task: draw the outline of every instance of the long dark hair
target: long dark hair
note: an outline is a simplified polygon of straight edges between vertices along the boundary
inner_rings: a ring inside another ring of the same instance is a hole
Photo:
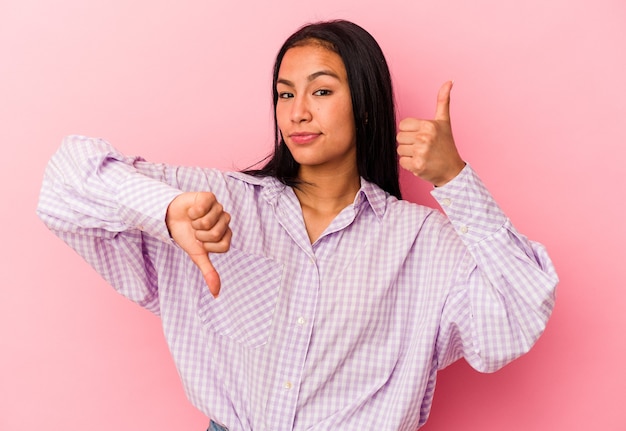
[[[357,155],[357,166],[359,175],[400,199],[401,195],[398,174],[398,165],[396,149],[395,107],[390,73],[383,53],[377,42],[366,30],[351,22],[343,20],[335,20],[305,25],[288,38],[278,52],[274,66],[272,87],[274,110],[275,144],[274,152],[264,166],[258,169],[245,172],[257,176],[274,176],[286,185],[297,187],[299,165],[292,156],[281,135],[276,118],[276,105],[279,97],[276,86],[281,62],[288,49],[310,43],[318,43],[336,53],[340,56],[345,66],[351,95],[356,131]]]

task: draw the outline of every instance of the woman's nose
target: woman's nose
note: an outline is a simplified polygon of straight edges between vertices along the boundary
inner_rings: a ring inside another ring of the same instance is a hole
[[[291,113],[291,121],[295,123],[310,121],[312,117],[309,107],[308,102],[305,97],[299,97],[295,96],[293,100],[292,108]]]

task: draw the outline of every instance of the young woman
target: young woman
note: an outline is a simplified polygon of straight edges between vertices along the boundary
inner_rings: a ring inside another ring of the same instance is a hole
[[[427,420],[438,370],[463,357],[478,371],[492,372],[529,350],[542,332],[552,309],[557,276],[543,247],[518,234],[469,165],[460,158],[452,137],[449,114],[451,81],[441,86],[434,120],[404,119],[396,130],[392,89],[387,65],[379,46],[365,30],[347,21],[331,21],[304,26],[286,41],[276,59],[273,81],[276,139],[274,154],[261,169],[241,173],[155,164],[120,154],[104,140],[69,136],[47,167],[38,212],[52,230],[73,247],[122,294],[162,317],[164,331],[190,400],[211,418],[211,430],[415,430]],[[437,186],[432,193],[447,214],[400,200],[397,164]]]

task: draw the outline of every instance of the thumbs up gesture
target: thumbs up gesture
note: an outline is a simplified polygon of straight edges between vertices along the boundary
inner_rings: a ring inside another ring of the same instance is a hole
[[[452,134],[449,106],[450,106],[450,94],[453,83],[449,81],[442,85],[438,94],[436,111],[434,120],[423,120],[412,118],[405,118],[399,124],[399,130],[397,135],[399,162],[400,166],[417,176],[437,186],[442,186],[451,180],[462,170],[465,165],[458,152]]]
[[[208,192],[187,192],[174,198],[168,207],[166,217],[166,224],[174,241],[189,255],[191,259],[200,270],[209,289],[213,296],[217,298],[221,286],[220,277],[210,261],[209,253],[222,253],[228,251],[232,235],[229,225],[230,221],[230,216],[212,193]]]

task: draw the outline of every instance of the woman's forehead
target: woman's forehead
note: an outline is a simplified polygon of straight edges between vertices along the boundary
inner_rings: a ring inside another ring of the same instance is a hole
[[[334,76],[338,79],[343,80],[347,77],[345,66],[340,56],[335,52],[319,44],[308,44],[289,48],[286,52],[281,62],[278,75],[279,80],[301,77],[314,78],[322,72],[322,74]]]

